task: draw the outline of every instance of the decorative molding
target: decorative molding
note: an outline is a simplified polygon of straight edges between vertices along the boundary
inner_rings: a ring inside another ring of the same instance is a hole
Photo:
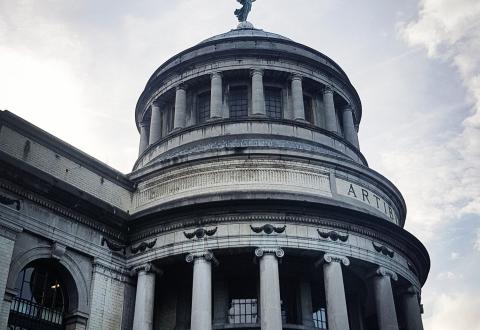
[[[383,277],[387,276],[391,278],[393,281],[397,281],[398,279],[398,275],[394,272],[384,267],[379,267],[375,272],[375,274],[373,275],[379,276],[383,276]]]
[[[339,240],[343,242],[347,242],[348,238],[349,238],[349,234],[343,234],[336,231],[332,231],[326,232],[327,231],[322,231],[319,229],[317,229],[317,231],[320,236],[321,237],[325,239],[329,239],[335,242],[335,241]]]
[[[218,227],[217,227],[208,230],[204,228],[199,228],[192,232],[191,233],[183,232],[185,237],[188,239],[192,239],[196,237],[197,239],[201,239],[207,236],[209,237],[214,235],[217,231]]]
[[[20,200],[12,199],[2,195],[0,195],[0,203],[4,205],[12,205],[16,204],[15,210],[20,211]]]
[[[380,244],[373,241],[372,244],[376,251],[386,256],[388,256],[391,258],[393,258],[395,253],[394,252],[394,251],[385,246]]]
[[[256,233],[262,233],[262,232],[268,235],[269,235],[275,232],[275,233],[280,234],[284,232],[286,228],[286,224],[282,227],[277,227],[270,224],[266,224],[260,227],[255,227],[251,225],[250,226],[251,230]]]
[[[3,180],[0,180],[0,187],[13,193],[23,198],[49,210],[65,217],[76,221],[102,233],[106,234],[112,237],[117,237],[121,235],[117,232],[112,231],[104,225],[98,223],[92,218],[86,217],[77,213],[72,211],[72,209],[68,208],[44,198],[39,196],[38,195]]]
[[[157,241],[157,239],[155,239],[149,242],[143,242],[138,245],[135,247],[131,246],[130,250],[132,254],[136,254],[139,252],[145,252],[147,248],[150,249],[152,249],[155,245]]]
[[[279,247],[273,247],[275,248],[269,247],[260,247],[255,250],[255,256],[259,258],[263,257],[266,254],[274,254],[277,258],[281,258],[284,257],[285,253],[284,250]]]
[[[130,282],[132,279],[129,277],[133,274],[129,271],[125,268],[112,265],[106,265],[102,263],[96,262],[93,265],[94,268],[94,272],[107,276],[119,281],[126,282]]]
[[[194,252],[187,254],[187,255],[185,259],[187,263],[191,263],[194,262],[195,259],[204,259],[207,261],[212,262],[216,265],[220,264],[219,263],[212,252],[207,250],[207,251]]]
[[[55,259],[60,260],[64,257],[66,250],[66,245],[56,242],[54,242],[51,247],[52,251],[51,252],[51,257]]]
[[[343,264],[344,266],[348,266],[350,265],[350,261],[347,257],[338,255],[330,254],[325,254],[321,260],[320,262],[323,263],[330,263],[337,262]]]
[[[164,275],[163,274],[163,271],[151,263],[146,263],[144,264],[132,267],[130,274],[133,276],[136,275],[138,275],[139,272],[154,273],[160,276]]]
[[[126,245],[123,245],[115,243],[111,241],[104,237],[102,237],[101,244],[102,246],[107,245],[108,248],[112,251],[116,252],[123,251],[124,256],[126,253]]]

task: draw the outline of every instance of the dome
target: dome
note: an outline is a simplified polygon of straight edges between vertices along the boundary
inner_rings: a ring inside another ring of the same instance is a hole
[[[225,33],[220,34],[209,38],[201,42],[200,44],[209,43],[207,42],[217,41],[235,38],[266,38],[270,40],[279,39],[281,40],[292,41],[292,40],[288,38],[281,35],[254,28],[237,28]]]

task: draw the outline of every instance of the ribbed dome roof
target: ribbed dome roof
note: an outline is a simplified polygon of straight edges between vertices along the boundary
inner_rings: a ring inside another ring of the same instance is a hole
[[[275,39],[279,39],[291,41],[290,39],[278,34],[268,32],[260,29],[250,28],[237,28],[225,33],[214,36],[205,40],[200,43],[201,44],[213,41],[217,41],[221,40],[234,38],[251,37],[266,38]]]

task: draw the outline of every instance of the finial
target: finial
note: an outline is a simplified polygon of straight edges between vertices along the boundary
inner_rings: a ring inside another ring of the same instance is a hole
[[[241,29],[252,29],[254,28],[252,24],[247,21],[248,16],[252,8],[252,3],[257,0],[237,0],[242,6],[242,8],[238,9],[235,10],[235,15],[237,16],[239,23],[238,28]]]

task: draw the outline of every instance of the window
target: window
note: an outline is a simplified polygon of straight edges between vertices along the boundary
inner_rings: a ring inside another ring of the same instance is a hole
[[[277,88],[274,88],[268,87],[266,88],[265,89],[265,99],[266,113],[268,117],[276,119],[280,119],[283,117],[282,114],[282,100],[281,89]]]
[[[304,95],[304,103],[305,115],[305,119],[306,121],[311,123],[314,124],[313,107],[313,105],[312,98],[308,96]]]
[[[319,309],[313,313],[313,319],[315,328],[324,330],[328,329],[327,326],[326,308],[321,308]]]
[[[9,323],[9,329],[28,329],[32,328],[41,329],[62,329],[63,325],[63,317],[64,313],[67,309],[67,303],[65,287],[60,276],[58,271],[46,263],[39,263],[35,265],[27,267],[21,271],[16,283],[17,296],[13,298],[10,309]],[[44,327],[37,327],[42,324]]]
[[[197,97],[197,113],[198,123],[203,123],[207,121],[210,117],[210,92],[204,92],[206,93],[199,94]]]
[[[229,103],[230,118],[240,118],[248,116],[248,91],[246,86],[236,86],[230,88],[229,93],[228,103]]]
[[[257,299],[245,298],[247,299],[238,298],[240,299],[232,299],[231,302],[229,311],[228,315],[229,323],[232,324],[253,324],[257,323],[258,311]]]

